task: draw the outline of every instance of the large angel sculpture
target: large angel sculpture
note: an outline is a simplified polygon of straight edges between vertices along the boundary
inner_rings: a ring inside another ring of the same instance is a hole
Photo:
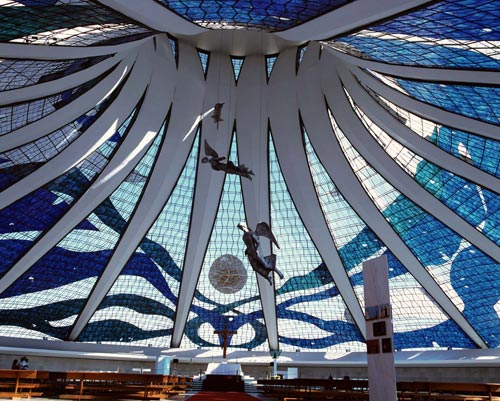
[[[252,180],[251,176],[255,174],[243,164],[236,166],[231,160],[226,163],[221,162],[227,158],[223,157],[220,157],[216,151],[212,148],[210,146],[206,140],[204,142],[205,152],[206,156],[201,159],[202,163],[210,163],[213,170],[226,172],[228,174],[234,174],[242,176]]]
[[[256,227],[255,231],[253,231],[248,227],[246,223],[240,223],[237,227],[243,231],[243,236],[242,238],[246,246],[245,253],[254,271],[256,272],[268,280],[271,286],[273,285],[273,273],[276,272],[282,280],[284,278],[283,274],[276,268],[276,255],[272,254],[264,257],[260,255],[259,248],[260,243],[258,237],[262,235],[266,237],[279,248],[279,246],[268,224],[264,222],[259,222]]]
[[[219,128],[219,122],[224,121],[221,116],[222,110],[224,103],[216,103],[214,107],[214,112],[211,116],[211,117],[217,125],[217,128]]]

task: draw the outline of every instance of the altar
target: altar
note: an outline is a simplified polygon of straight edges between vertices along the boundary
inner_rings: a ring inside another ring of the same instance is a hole
[[[208,364],[206,371],[206,375],[226,375],[239,376],[243,376],[243,372],[239,363],[225,362],[219,363],[213,362]]]
[[[236,363],[223,362],[221,363],[209,363],[206,370],[202,388],[208,391],[232,391],[243,392],[244,388],[243,373],[240,364]]]

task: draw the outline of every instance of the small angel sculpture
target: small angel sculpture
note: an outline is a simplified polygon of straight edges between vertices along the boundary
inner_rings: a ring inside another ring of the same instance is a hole
[[[221,162],[226,158],[224,157],[219,157],[218,153],[212,148],[210,146],[206,140],[204,142],[205,152],[206,156],[201,159],[202,163],[210,163],[213,170],[226,172],[228,174],[234,174],[242,176],[252,180],[251,176],[255,174],[243,164],[237,166],[232,162],[228,160],[226,164]]]
[[[264,222],[259,222],[256,227],[256,231],[252,231],[245,223],[240,223],[237,227],[243,231],[243,235],[242,239],[246,246],[245,253],[254,271],[256,272],[268,280],[271,286],[273,285],[273,273],[276,272],[282,280],[284,276],[276,267],[276,255],[272,254],[264,257],[261,256],[258,249],[260,244],[258,237],[262,235],[266,237],[279,248],[279,246],[268,224]]]
[[[221,116],[222,108],[224,104],[225,103],[216,103],[214,107],[214,112],[211,116],[211,117],[217,125],[217,130],[219,127],[219,122],[224,121]]]

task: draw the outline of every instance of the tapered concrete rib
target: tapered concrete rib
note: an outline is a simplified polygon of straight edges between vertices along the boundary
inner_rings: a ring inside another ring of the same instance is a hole
[[[73,46],[47,46],[12,43],[0,43],[0,52],[2,58],[15,59],[52,60],[67,60],[112,55],[123,52],[129,51],[142,46],[146,42],[152,39],[148,37],[131,42],[120,44],[105,46]]]
[[[315,18],[310,21],[284,31],[275,33],[277,35],[285,39],[295,41],[318,40],[325,39],[347,33],[347,32],[363,28],[366,24],[371,24],[417,7],[423,6],[433,2],[430,0],[356,0],[336,9],[331,12]]]
[[[111,104],[91,126],[62,152],[24,178],[3,191],[0,200],[0,209],[8,205],[63,174],[82,161],[103,144],[108,138],[112,136],[129,115],[140,99],[149,81],[151,66],[145,56],[152,55],[152,42],[140,54],[136,64],[132,69],[130,76],[122,89],[121,96]]]
[[[123,59],[121,54],[102,61],[90,67],[60,78],[46,82],[41,83],[21,88],[0,92],[0,105],[19,103],[48,96],[62,92],[66,90],[74,88],[96,78],[112,68]]]
[[[415,99],[397,90],[390,87],[374,77],[358,68],[353,68],[351,72],[364,84],[384,98],[394,103],[407,110],[411,110],[415,114],[440,124],[467,132],[474,133],[480,136],[496,140],[500,137],[500,127],[496,125],[491,124],[448,111]]]
[[[111,288],[124,267],[157,217],[167,200],[170,193],[168,189],[173,187],[177,176],[164,173],[168,170],[168,164],[172,151],[165,152],[168,148],[164,143],[162,147],[163,154],[157,154],[157,163],[151,173],[140,202],[135,210],[106,267],[99,278],[83,309],[79,315],[68,338],[70,340],[76,340]],[[133,126],[130,135],[141,137],[146,131],[149,145],[158,134],[168,113],[168,106],[172,100],[175,82],[171,77],[175,72],[172,62],[167,64],[171,68],[165,69],[164,62],[171,53],[167,43],[163,40],[158,47],[152,63],[154,67],[144,104],[138,123]],[[178,153],[177,162],[184,155],[184,162],[189,152],[189,146],[180,147],[175,149]],[[185,163],[179,162],[180,167]],[[157,107],[162,103],[164,107]],[[144,154],[147,148],[140,153]]]
[[[337,121],[340,127],[350,127],[343,132],[351,143],[370,165],[394,187],[418,205],[425,205],[425,211],[440,221],[495,260],[500,263],[500,248],[476,228],[459,216],[428,192],[400,168],[398,164],[388,155],[370,134],[354,112],[343,89],[336,97],[334,103],[330,105],[334,108]],[[345,72],[344,67],[338,65],[338,71]]]
[[[207,30],[170,11],[159,3],[154,1],[141,1],[141,6],[137,7],[136,0],[130,0],[126,1],[120,0],[97,0],[101,3],[127,16],[152,29],[165,32],[173,32],[184,35],[193,35],[204,32]]]
[[[344,53],[325,45],[325,50],[332,54],[347,65],[352,65],[382,73],[382,74],[404,78],[421,80],[430,82],[447,83],[445,82],[454,83],[473,84],[482,85],[500,85],[500,74],[496,71],[465,69],[458,69],[439,67],[434,68],[431,66],[423,67],[392,64],[363,59]]]
[[[333,136],[321,135],[312,132],[309,137],[323,165],[330,176],[335,178],[334,183],[347,201],[365,223],[377,234],[380,239],[391,251],[423,287],[434,300],[480,348],[488,348],[485,343],[461,313],[403,241],[395,232],[366,193],[347,161],[340,146]],[[335,115],[343,112],[343,108],[335,108],[336,100],[343,89],[338,76],[332,79],[336,72],[334,63],[322,63],[322,74],[323,86],[327,100]]]
[[[84,113],[92,109],[115,90],[127,77],[132,67],[136,57],[136,53],[127,57],[108,75],[93,87],[69,103],[42,118],[31,123],[23,126],[0,137],[0,151],[6,151],[36,140],[74,121]]]
[[[319,54],[319,45],[311,42],[304,56],[300,67],[297,81],[298,85],[298,103],[306,132],[310,140],[313,137],[324,135],[333,135],[327,111],[325,107],[324,97],[321,87],[321,71],[318,58]],[[355,298],[345,304],[363,336],[366,336],[366,331],[364,315],[362,309],[354,306],[358,303],[356,293],[351,293],[352,285],[337,250],[335,243],[332,243],[330,250],[326,255],[321,254],[324,261],[343,297]],[[332,232],[330,236],[334,237],[336,233]],[[346,285],[349,291],[345,290]],[[307,159],[305,153],[303,157]]]
[[[273,81],[269,86],[268,103],[270,120],[276,152],[279,160],[280,166],[290,194],[306,229],[314,243],[321,257],[329,268],[336,285],[346,305],[353,317],[361,332],[364,333],[364,316],[355,293],[345,270],[335,250],[335,245],[321,209],[310,173],[304,148],[298,113],[299,108],[298,97],[303,97],[302,90],[307,88],[297,86],[297,81],[295,77],[295,49],[291,49],[280,54],[273,71]],[[324,103],[321,91],[308,100],[313,106],[309,111],[315,114],[313,118],[324,118],[317,110],[324,110]],[[313,74],[311,74],[311,88],[318,88],[315,84]],[[311,68],[304,68],[310,72]]]
[[[269,197],[269,181],[268,160],[266,156],[268,152],[267,119],[267,93],[265,69],[265,57],[258,55],[245,58],[245,68],[242,69],[236,91],[236,109],[237,135],[239,155],[239,162],[249,167],[255,174],[251,180],[241,179],[247,224],[254,229],[259,221],[270,222]],[[274,286],[270,286],[266,279],[256,273],[265,322],[269,347],[272,350],[277,350],[279,346]],[[271,254],[271,247],[267,241],[261,241],[261,251],[266,255]]]
[[[38,241],[32,247],[0,280],[0,293],[10,286],[13,282],[62,239],[118,187],[121,183],[130,173],[147,150],[155,135],[150,126],[158,122],[149,120],[147,115],[139,113],[133,125],[131,134],[127,135],[109,163],[100,174],[98,178],[61,219]],[[154,107],[157,98],[153,89],[149,88],[145,97],[143,107]],[[71,154],[69,147],[59,155],[63,157]],[[109,137],[115,132],[116,127],[105,135]],[[147,73],[147,81],[150,81],[150,73]],[[125,99],[121,97],[116,102],[120,102]],[[134,136],[133,131],[141,132]],[[51,162],[45,164],[50,167]],[[151,56],[145,59],[150,60]]]
[[[199,162],[198,165],[194,197],[194,203],[189,233],[189,238],[185,258],[173,333],[171,347],[179,347],[181,342],[193,298],[198,282],[206,251],[210,238],[217,213],[224,182],[224,172],[212,170],[209,165]],[[234,117],[234,96],[230,96],[231,91],[234,90],[234,83],[232,67],[230,59],[225,53],[212,53],[206,83],[205,91],[197,96],[203,98],[203,107],[198,113],[206,116],[202,128],[200,159],[204,156],[203,142],[205,138],[212,148],[216,149],[219,154],[227,157],[230,147],[230,142]],[[222,119],[218,128],[208,114],[217,102],[223,102]]]
[[[343,84],[355,103],[381,128],[404,146],[429,161],[451,172],[456,175],[461,176],[493,192],[499,193],[500,189],[500,179],[480,169],[453,156],[414,132],[399,120],[395,118],[366,91],[350,73],[340,73]]]

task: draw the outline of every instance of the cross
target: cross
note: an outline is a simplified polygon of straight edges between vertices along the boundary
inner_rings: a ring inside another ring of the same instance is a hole
[[[223,352],[223,359],[226,359],[228,342],[229,336],[236,334],[237,334],[237,331],[230,331],[227,329],[227,325],[225,325],[223,330],[215,330],[213,334],[217,334],[221,336],[223,340],[222,344]]]

